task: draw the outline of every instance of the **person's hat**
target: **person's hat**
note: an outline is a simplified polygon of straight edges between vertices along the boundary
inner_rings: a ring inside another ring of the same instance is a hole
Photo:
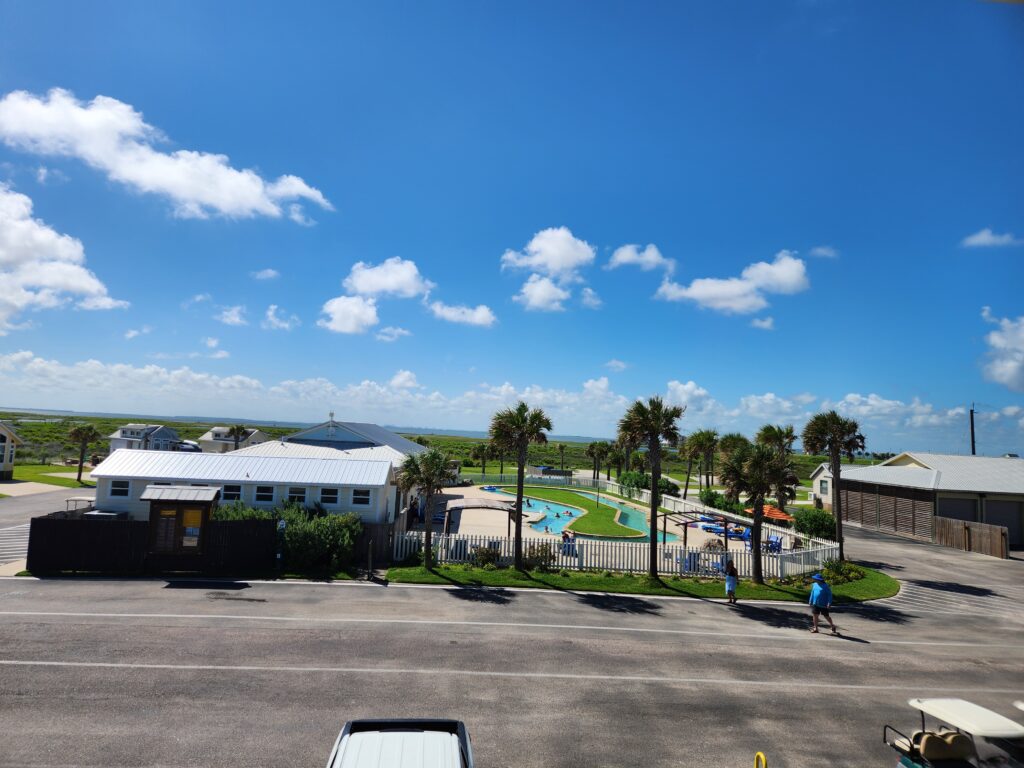
[[[820,573],[816,573],[818,574],[814,574],[811,578],[816,581],[824,582],[826,581],[822,574]]]

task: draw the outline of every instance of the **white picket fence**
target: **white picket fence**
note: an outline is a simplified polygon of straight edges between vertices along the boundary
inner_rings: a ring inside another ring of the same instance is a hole
[[[531,549],[546,548],[553,556],[549,566],[555,569],[600,570],[640,573],[648,572],[650,543],[608,541],[578,537],[572,545],[545,538],[523,538],[523,555],[529,555]],[[753,573],[753,553],[744,549],[741,542],[728,551],[697,548],[658,543],[659,573],[723,577],[727,560],[733,561],[741,577],[750,577]],[[514,557],[514,538],[482,535],[444,534],[432,536],[433,559],[437,564],[474,562],[478,548],[497,549],[499,565],[511,565]],[[819,570],[825,561],[838,557],[838,546],[833,543],[828,546],[777,553],[762,553],[762,570],[765,578],[784,578]],[[394,558],[397,563],[420,552],[423,546],[423,532],[411,531],[395,537]]]

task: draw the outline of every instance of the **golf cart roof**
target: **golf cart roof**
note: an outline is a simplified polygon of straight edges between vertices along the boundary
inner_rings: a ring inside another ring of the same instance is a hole
[[[1024,710],[1024,701],[1015,701],[1014,704],[1015,707],[1020,710]]]
[[[910,706],[953,727],[977,737],[990,738],[1006,738],[1011,739],[1024,738],[1024,726],[992,711],[965,700],[956,698],[939,698],[929,699],[913,698],[908,701]]]

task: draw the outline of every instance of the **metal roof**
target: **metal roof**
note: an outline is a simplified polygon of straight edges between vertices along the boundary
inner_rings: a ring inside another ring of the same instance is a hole
[[[287,436],[283,439],[288,442],[302,440],[306,435],[331,426],[337,427],[365,438],[367,442],[373,443],[377,446],[386,446],[394,449],[406,455],[423,452],[426,448],[413,441],[407,439],[376,424],[344,421],[330,420]]]
[[[953,727],[966,732],[976,737],[1018,739],[1024,737],[1024,726],[999,714],[963,699],[953,698],[935,698],[931,699],[913,698],[907,701],[910,706]]]
[[[882,464],[868,467],[856,466],[842,472],[842,478],[861,482],[874,483],[941,491],[1013,494],[1024,494],[1024,460],[1012,458],[950,455],[946,454],[908,452],[899,455]],[[924,466],[892,465],[893,461],[906,461],[908,458]]]
[[[221,454],[118,449],[90,473],[96,478],[141,479],[196,482],[285,484],[337,486],[386,486],[393,470],[390,462],[344,459],[293,458],[289,457],[240,455],[241,451]]]
[[[455,734],[432,731],[407,730],[409,731],[364,732],[347,734],[343,738],[331,768],[459,768],[462,764],[459,741]]]
[[[207,502],[216,500],[221,490],[215,487],[171,486],[148,485],[139,500],[160,501],[194,501]]]
[[[374,446],[343,449],[329,446],[277,440],[273,440],[242,448],[229,453],[233,455],[295,457],[304,458],[364,460],[377,461],[387,461],[398,467],[407,455],[389,446]]]

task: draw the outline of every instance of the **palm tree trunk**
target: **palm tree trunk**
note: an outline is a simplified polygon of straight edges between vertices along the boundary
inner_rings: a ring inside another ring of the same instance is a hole
[[[660,442],[656,434],[649,442],[649,455],[651,467],[650,512],[650,522],[649,575],[651,579],[658,579],[658,563],[657,520],[659,508],[659,487],[661,472]]]
[[[688,493],[688,488],[691,476],[692,465],[693,461],[691,456],[687,461],[686,481],[684,487],[683,499],[686,500]]]
[[[525,476],[525,467],[527,459],[526,447],[522,446],[519,450],[519,454],[517,458],[517,491],[515,511],[514,544],[514,566],[516,570],[522,570],[522,512]]]
[[[486,457],[482,457],[484,458],[481,458],[481,473],[482,477],[487,475],[486,474]]]
[[[425,530],[424,539],[424,566],[426,570],[431,570],[433,561],[431,548],[432,540],[433,495],[434,494],[428,494],[425,501],[424,526]]]
[[[502,453],[499,457],[500,465],[499,474],[503,479],[504,469],[504,456]]]
[[[87,448],[87,443],[83,442],[80,445],[78,468],[76,481],[81,484],[82,473],[85,455]]]
[[[830,457],[832,476],[833,514],[835,518],[836,526],[836,534],[839,551],[838,556],[840,561],[845,560],[843,527],[842,516],[842,506],[840,486],[840,462],[841,458],[838,450],[832,450]]]
[[[610,461],[606,464],[606,468],[605,477],[606,481],[610,481],[611,467],[611,463]]]
[[[753,565],[753,580],[755,584],[763,584],[762,553],[761,545],[762,537],[763,505],[763,498],[754,499],[752,542]]]

